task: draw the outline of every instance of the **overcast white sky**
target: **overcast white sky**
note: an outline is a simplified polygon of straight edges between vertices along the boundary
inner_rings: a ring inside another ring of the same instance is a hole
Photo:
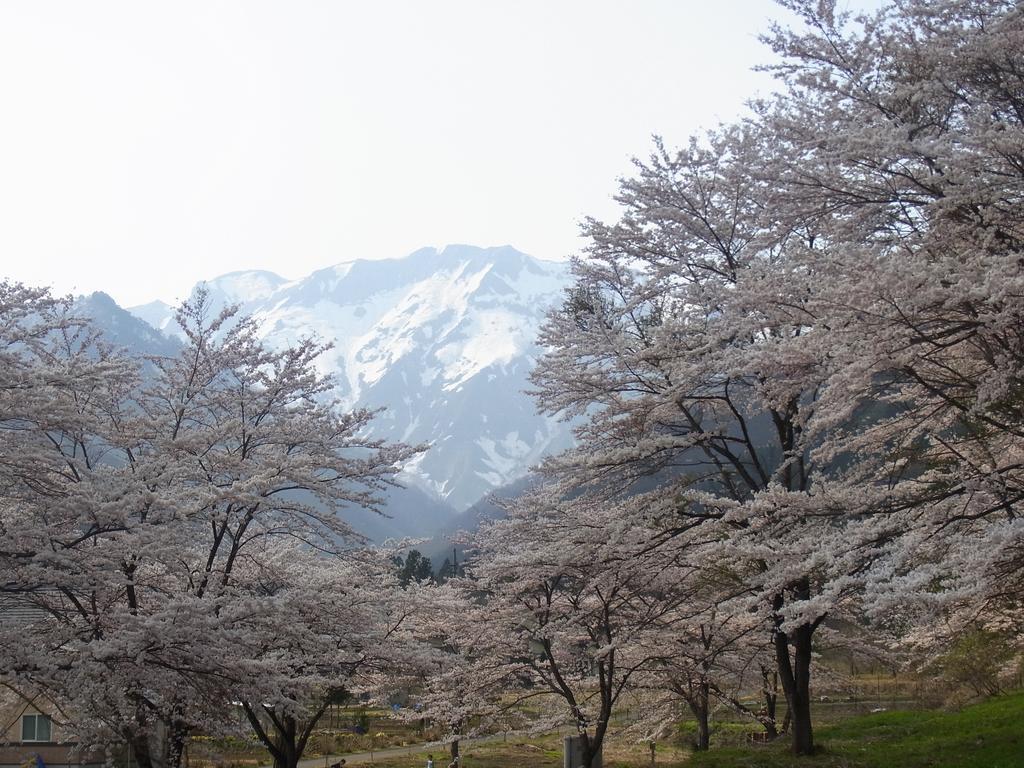
[[[616,177],[629,172],[629,157],[648,154],[652,133],[678,145],[693,131],[736,116],[749,96],[771,89],[769,78],[749,70],[770,58],[755,36],[782,13],[770,0],[519,0],[308,2],[99,2],[24,0],[0,3],[0,255],[2,276],[78,294],[103,289],[124,305],[184,297],[195,281],[239,269],[262,268],[293,279],[342,260],[401,256],[421,246],[458,242],[485,245],[510,244],[541,258],[560,259],[579,249],[578,222],[584,214],[612,218]]]

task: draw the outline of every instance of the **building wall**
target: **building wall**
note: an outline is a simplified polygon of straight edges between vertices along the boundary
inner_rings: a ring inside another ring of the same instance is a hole
[[[36,768],[38,755],[47,767],[84,766],[98,766],[103,764],[104,756],[96,751],[79,753],[75,752],[76,743],[71,740],[68,730],[60,725],[56,708],[51,708],[48,701],[38,700],[30,705],[21,697],[8,696],[0,699],[0,768]],[[46,742],[22,742],[22,717],[26,714],[51,714],[51,739]]]

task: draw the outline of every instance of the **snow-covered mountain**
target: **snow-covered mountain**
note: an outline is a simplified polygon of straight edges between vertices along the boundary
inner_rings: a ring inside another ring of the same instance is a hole
[[[534,341],[545,310],[560,300],[569,275],[566,264],[535,259],[509,247],[485,248],[454,244],[440,251],[428,247],[401,259],[348,261],[291,282],[266,271],[236,272],[205,282],[214,304],[236,303],[258,320],[266,342],[283,346],[311,333],[335,344],[320,360],[321,371],[335,375],[338,395],[346,404],[388,408],[376,421],[376,435],[390,439],[432,445],[408,470],[408,480],[461,511],[491,491],[521,476],[544,455],[569,445],[567,425],[536,415],[533,402],[525,393],[527,378],[539,352]],[[153,327],[174,333],[173,310],[161,301],[129,309]]]

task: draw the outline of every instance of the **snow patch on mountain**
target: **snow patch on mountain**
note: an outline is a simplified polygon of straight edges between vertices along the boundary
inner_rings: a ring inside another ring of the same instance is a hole
[[[207,282],[207,286],[210,290],[222,296],[229,302],[247,305],[270,296],[288,281],[284,278],[271,272],[259,270],[231,272]]]
[[[451,391],[490,366],[507,364],[528,349],[536,334],[536,323],[524,322],[521,315],[507,310],[481,310],[476,313],[462,338],[439,349],[435,356],[443,366],[446,391]]]
[[[532,400],[523,393],[539,350],[534,342],[545,311],[561,299],[569,281],[567,264],[537,260],[510,247],[489,248],[455,245],[440,250],[424,248],[402,259],[348,261],[293,281],[265,271],[235,272],[205,282],[215,309],[233,302],[257,320],[262,337],[272,346],[285,346],[311,334],[334,345],[317,361],[319,372],[334,377],[336,395],[344,406],[387,407],[373,428],[376,437],[431,445],[431,449],[406,466],[406,478],[462,510],[495,488],[523,475],[545,454],[569,445],[567,425],[536,414]],[[167,327],[171,309],[154,303],[130,310],[155,327]]]
[[[174,324],[174,307],[160,300],[127,309],[130,313],[150,326],[162,332],[170,333]]]

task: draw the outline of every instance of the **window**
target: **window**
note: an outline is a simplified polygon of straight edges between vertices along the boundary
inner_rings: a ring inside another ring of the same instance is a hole
[[[38,714],[25,714],[22,718],[22,742],[47,742],[51,741],[51,719],[48,715]]]

